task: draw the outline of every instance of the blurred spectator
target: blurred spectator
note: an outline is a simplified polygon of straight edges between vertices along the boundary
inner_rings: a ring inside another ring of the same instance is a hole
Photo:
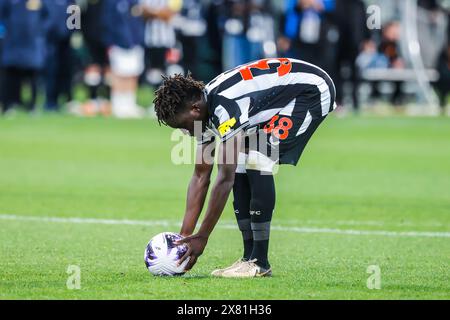
[[[22,1],[0,1],[0,19],[4,24],[6,30],[1,61],[4,68],[3,103],[3,112],[10,110],[13,106],[22,104],[21,94],[23,85],[28,81],[31,88],[31,98],[29,102],[25,104],[26,110],[31,111],[35,110],[37,96],[38,76],[45,64],[46,54],[46,36],[51,24],[48,7],[46,1],[40,0],[26,0]]]
[[[207,28],[206,41],[211,52],[208,58],[207,58],[210,69],[209,74],[209,78],[213,79],[216,75],[221,73],[223,69],[223,57],[222,55],[223,51],[222,47],[223,41],[223,28],[225,17],[223,10],[224,0],[211,0],[206,9],[206,18]]]
[[[199,79],[201,72],[199,69],[201,58],[199,52],[199,48],[207,29],[203,5],[201,0],[183,0],[182,10],[176,19],[176,26],[179,31],[179,37],[182,47],[182,65],[185,71],[189,71],[192,73],[193,77]]]
[[[270,1],[264,0],[225,0],[222,2],[223,10],[223,15],[218,22],[222,24],[223,39],[222,52],[223,62],[223,69],[228,70],[245,63],[265,57],[264,44],[267,41],[273,41],[273,31],[274,25],[273,20],[270,16]],[[275,44],[273,50],[271,50],[270,55],[274,55],[276,51]]]
[[[436,90],[438,94],[440,105],[444,114],[447,103],[447,98],[450,91],[450,44],[445,48],[442,52],[438,61],[437,68],[439,75],[439,79],[435,85]]]
[[[389,62],[389,67],[394,68],[400,69],[405,67],[404,61],[401,56],[399,48],[399,42],[401,34],[400,27],[400,23],[397,21],[393,21],[384,26],[382,33],[382,38],[381,42],[379,46],[379,52],[383,54],[387,58]]]
[[[388,68],[399,69],[405,69],[405,63],[401,56],[399,46],[399,42],[401,34],[400,23],[397,21],[393,21],[388,23],[383,27],[382,32],[382,37],[381,42],[378,47],[379,53],[383,55],[387,59],[388,63]],[[401,89],[402,85],[402,81],[393,81],[394,89],[390,101],[393,105],[397,106],[402,104],[404,96]],[[376,98],[380,96],[380,93],[378,89],[378,83],[375,82],[373,85],[372,97]]]
[[[140,0],[142,5],[142,15],[146,20],[145,36],[146,60],[148,67],[147,79],[154,86],[158,85],[161,81],[161,74],[166,74],[166,59],[170,49],[174,48],[176,44],[176,35],[173,23],[173,18],[181,8],[182,4],[181,0]]]
[[[72,33],[66,25],[67,14],[66,12],[68,7],[74,4],[74,0],[54,0],[47,1],[49,9],[51,24],[47,39],[47,55],[45,72],[46,84],[46,96],[45,111],[55,111],[59,110],[59,99],[63,94],[69,102],[72,100],[72,76],[73,72],[72,67],[72,50],[70,40]]]
[[[448,15],[439,5],[437,0],[418,0],[417,24],[418,36],[421,48],[421,55],[425,68],[434,68],[441,53],[444,49],[447,41],[447,33],[446,31],[448,23]]]
[[[347,0],[336,0],[336,6],[335,15],[339,33],[338,51],[336,57],[336,68],[334,78],[333,77],[336,87],[336,100],[338,105],[342,105],[344,96],[343,87],[343,83],[345,78],[349,80],[351,84],[353,107],[356,111],[359,109],[358,91],[360,80],[359,70],[356,63],[358,55],[362,48],[364,43],[370,46],[368,42],[370,39],[370,33],[366,26],[366,10],[364,2],[360,0],[349,1]],[[347,70],[348,77],[344,77],[344,66]]]
[[[356,63],[359,69],[363,70],[364,69],[385,68],[383,69],[389,68],[389,59],[383,54],[378,51],[377,45],[374,41],[370,40],[365,42],[362,46],[362,50],[358,56]]]
[[[89,100],[87,103],[83,104],[80,113],[84,115],[94,115],[98,113],[108,116],[111,112],[111,106],[108,100],[110,93],[109,87],[110,83],[109,79],[110,75],[109,63],[107,53],[107,48],[103,38],[106,31],[103,21],[98,18],[102,16],[103,5],[103,1],[97,0],[87,0],[83,6],[82,17],[82,32],[84,40],[88,53],[88,58],[85,62],[85,67],[83,79],[88,88]]]
[[[3,44],[6,30],[3,22],[0,18],[0,57],[2,56],[3,48]],[[0,88],[4,87],[3,86],[4,80],[3,66],[0,58]],[[0,113],[1,115],[1,110],[3,110],[3,97],[2,99],[3,90],[0,89]]]
[[[142,13],[140,9],[139,0],[109,0],[103,2],[103,16],[105,27],[104,41],[108,49],[109,59],[112,73],[111,80],[111,94],[112,114],[119,118],[141,118],[144,114],[144,110],[137,105],[136,95],[138,83],[138,79],[144,70],[144,51],[143,47],[144,31],[144,21],[141,16]]]
[[[332,21],[331,15],[334,11],[336,5],[335,0],[286,0],[286,10],[281,28],[281,36],[278,41],[278,45],[280,54],[299,59],[315,64],[321,67],[333,77],[336,72],[335,55],[336,57],[336,46],[339,39],[339,33]]]

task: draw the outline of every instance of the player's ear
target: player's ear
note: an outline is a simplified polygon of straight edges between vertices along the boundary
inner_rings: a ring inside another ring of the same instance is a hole
[[[196,102],[191,105],[191,113],[196,116],[199,116],[201,113],[201,108],[198,102]]]

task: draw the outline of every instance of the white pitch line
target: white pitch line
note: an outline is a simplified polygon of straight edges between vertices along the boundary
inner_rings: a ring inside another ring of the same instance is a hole
[[[450,232],[415,231],[396,231],[374,230],[360,230],[346,229],[324,228],[300,227],[292,227],[276,225],[272,225],[271,230],[277,231],[314,234],[328,234],[351,235],[361,236],[370,235],[394,237],[420,237],[443,238],[450,238]],[[147,226],[179,227],[180,223],[168,220],[144,220],[112,219],[81,218],[73,217],[66,218],[60,217],[47,217],[25,216],[5,214],[0,214],[0,220],[26,221],[35,222],[69,223],[80,224],[124,225]],[[223,229],[236,229],[237,225],[230,223],[219,223],[217,227]]]
[[[83,218],[72,217],[68,218],[56,217],[47,217],[25,216],[5,214],[0,214],[0,220],[13,220],[24,221],[47,222],[63,223],[86,224],[92,224],[115,225],[127,225],[150,226],[163,226],[168,227],[173,226],[178,224],[174,221],[164,220],[151,220],[149,221],[137,220],[119,219],[121,220],[111,219]]]
[[[272,225],[271,230],[277,231],[301,233],[314,233],[335,234],[359,236],[368,236],[373,235],[377,236],[398,237],[416,237],[439,238],[450,238],[450,232],[416,231],[396,231],[374,230],[358,230],[346,229],[324,228],[296,227],[291,227],[275,225]],[[43,217],[29,216],[23,216],[8,214],[0,214],[0,220],[28,221],[41,222],[71,223],[80,224],[92,224],[115,225],[150,226],[151,227],[157,226],[168,227],[179,227],[180,223],[168,220],[146,220],[110,219],[80,218]],[[217,227],[221,229],[237,229],[236,225],[233,223],[219,223]]]
[[[304,222],[307,224],[333,224],[341,226],[376,226],[380,227],[384,226],[399,227],[444,227],[448,228],[450,225],[442,223],[435,221],[430,221],[422,222],[419,224],[408,221],[406,221],[399,223],[386,222],[378,220],[326,220],[328,219],[320,220],[314,220],[310,219],[308,220],[294,220],[284,221],[285,223],[289,223],[298,224]]]

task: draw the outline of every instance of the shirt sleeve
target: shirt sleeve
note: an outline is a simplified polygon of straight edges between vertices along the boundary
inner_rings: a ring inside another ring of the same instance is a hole
[[[237,103],[236,101],[222,97],[217,100],[215,109],[214,110],[213,122],[218,132],[221,141],[224,142],[226,141],[247,127],[249,123],[247,109],[248,111],[248,106],[243,106]],[[248,103],[250,100],[248,98]]]

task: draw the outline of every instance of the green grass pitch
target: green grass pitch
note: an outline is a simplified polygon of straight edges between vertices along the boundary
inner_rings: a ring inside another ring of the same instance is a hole
[[[137,121],[120,121],[108,119],[82,119],[63,116],[44,116],[33,118],[21,115],[14,119],[0,119],[0,299],[336,299],[450,299],[450,122],[444,118],[377,118],[365,117],[340,119],[330,116],[312,139],[298,167],[282,167],[276,178],[278,199],[274,216],[270,252],[274,276],[267,279],[217,279],[209,276],[212,269],[233,263],[241,254],[240,232],[233,225],[234,219],[230,201],[202,256],[194,269],[184,277],[160,278],[151,276],[145,268],[143,260],[144,247],[151,236],[163,231],[177,231],[184,211],[186,189],[192,170],[190,165],[175,166],[170,162],[171,142],[169,128],[160,128],[153,120]],[[81,290],[69,290],[66,286],[68,265],[78,265],[81,271]],[[372,264],[380,267],[380,290],[367,288],[368,268]]]

